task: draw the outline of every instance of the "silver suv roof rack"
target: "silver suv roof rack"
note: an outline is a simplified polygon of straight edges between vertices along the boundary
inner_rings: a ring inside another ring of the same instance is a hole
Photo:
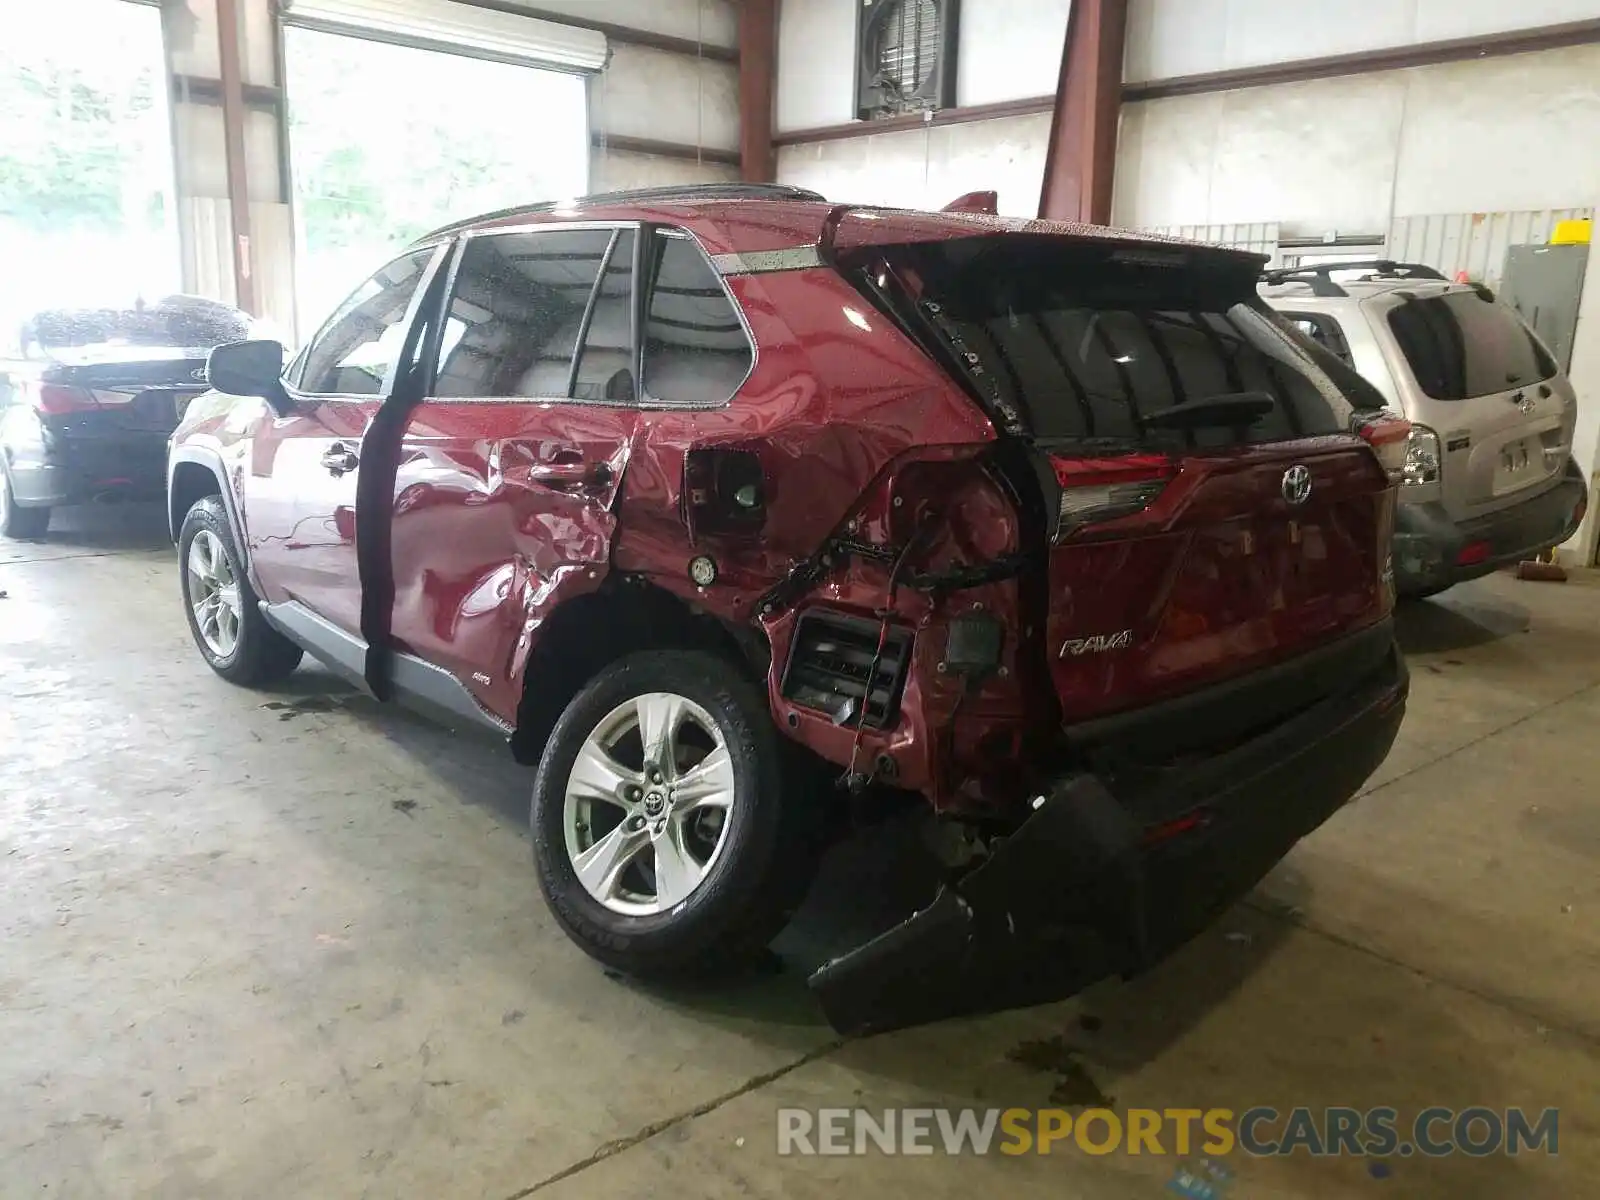
[[[1304,283],[1311,287],[1314,295],[1328,297],[1344,297],[1349,293],[1331,278],[1333,272],[1368,271],[1369,277],[1402,280],[1428,280],[1448,282],[1444,276],[1434,268],[1422,264],[1397,262],[1390,260],[1359,260],[1355,261],[1338,261],[1291,268],[1282,268],[1263,272],[1262,281],[1267,284]]]
[[[478,215],[442,226],[418,238],[417,242],[424,242],[484,223],[525,215],[531,216],[545,214],[561,209],[580,209],[624,205],[663,203],[686,203],[726,200],[753,200],[805,202],[825,202],[825,197],[809,189],[775,184],[729,183],[677,185],[616,191],[512,207]]]

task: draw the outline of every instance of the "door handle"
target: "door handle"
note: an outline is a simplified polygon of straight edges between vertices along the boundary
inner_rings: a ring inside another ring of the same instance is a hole
[[[613,471],[607,462],[564,461],[538,464],[528,467],[528,476],[531,481],[559,490],[585,489],[597,489],[609,486],[613,478]]]
[[[330,473],[337,477],[355,470],[359,464],[359,457],[354,450],[342,443],[336,441],[322,456],[321,463]]]

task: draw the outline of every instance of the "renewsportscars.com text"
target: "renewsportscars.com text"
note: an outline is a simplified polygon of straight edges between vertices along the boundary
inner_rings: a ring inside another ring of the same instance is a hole
[[[1559,1110],[1551,1108],[1532,1114],[1522,1109],[1429,1107],[1406,1119],[1395,1108],[1299,1107],[1284,1112],[1265,1106],[1246,1109],[1091,1109],[1076,1113],[1063,1109],[908,1108],[875,1110],[849,1108],[781,1109],[777,1111],[777,1150],[780,1155],[1020,1155],[1074,1152],[1092,1155],[1205,1155],[1215,1158],[1240,1153],[1253,1156],[1447,1157],[1559,1153]]]

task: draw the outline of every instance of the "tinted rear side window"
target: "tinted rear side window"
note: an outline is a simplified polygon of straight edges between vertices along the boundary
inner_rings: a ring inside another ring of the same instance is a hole
[[[448,311],[434,392],[439,397],[568,398],[575,351],[584,332],[583,319],[614,234],[606,229],[480,235],[466,241]],[[627,376],[627,300],[620,300],[623,350],[619,365]],[[590,328],[613,329],[615,313],[596,314]],[[596,369],[598,356],[588,365]]]
[[[1338,360],[1290,333],[1288,325],[1256,297],[1253,264],[1215,256],[1199,266],[1179,257],[1170,265],[1153,263],[1117,249],[1052,240],[992,238],[888,249],[879,268],[868,268],[857,281],[893,310],[890,276],[903,288],[916,319],[945,345],[947,361],[1002,418],[1013,413],[1020,430],[1043,442],[1111,441],[1170,448],[1270,441],[1348,431],[1352,408],[1368,406],[1368,395],[1349,396],[1329,373]],[[1246,426],[1211,424],[1156,428],[1146,422],[1169,409],[1243,393],[1271,398],[1271,410]]]
[[[652,402],[712,407],[726,402],[737,391],[753,366],[753,351],[743,325],[720,280],[696,242],[681,234],[658,233],[655,240],[656,266],[645,330],[644,383]]]
[[[1471,290],[1407,301],[1390,312],[1388,322],[1420,388],[1432,399],[1459,400],[1508,391],[1547,379],[1556,374],[1557,366],[1512,310]]]

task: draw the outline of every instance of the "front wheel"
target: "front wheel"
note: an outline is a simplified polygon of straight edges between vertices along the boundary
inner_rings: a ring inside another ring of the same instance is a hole
[[[218,496],[207,496],[196,502],[184,519],[179,536],[180,587],[192,635],[203,657],[215,673],[231,682],[245,686],[260,686],[286,678],[299,664],[304,652],[266,623],[243,567],[227,517]]]
[[[598,674],[567,707],[548,740],[535,780],[531,820],[537,870],[545,898],[565,932],[593,958],[636,977],[665,979],[714,974],[759,954],[801,901],[814,869],[814,842],[799,815],[818,800],[786,790],[780,746],[763,697],[729,662],[700,652],[660,651],[629,656]]]

